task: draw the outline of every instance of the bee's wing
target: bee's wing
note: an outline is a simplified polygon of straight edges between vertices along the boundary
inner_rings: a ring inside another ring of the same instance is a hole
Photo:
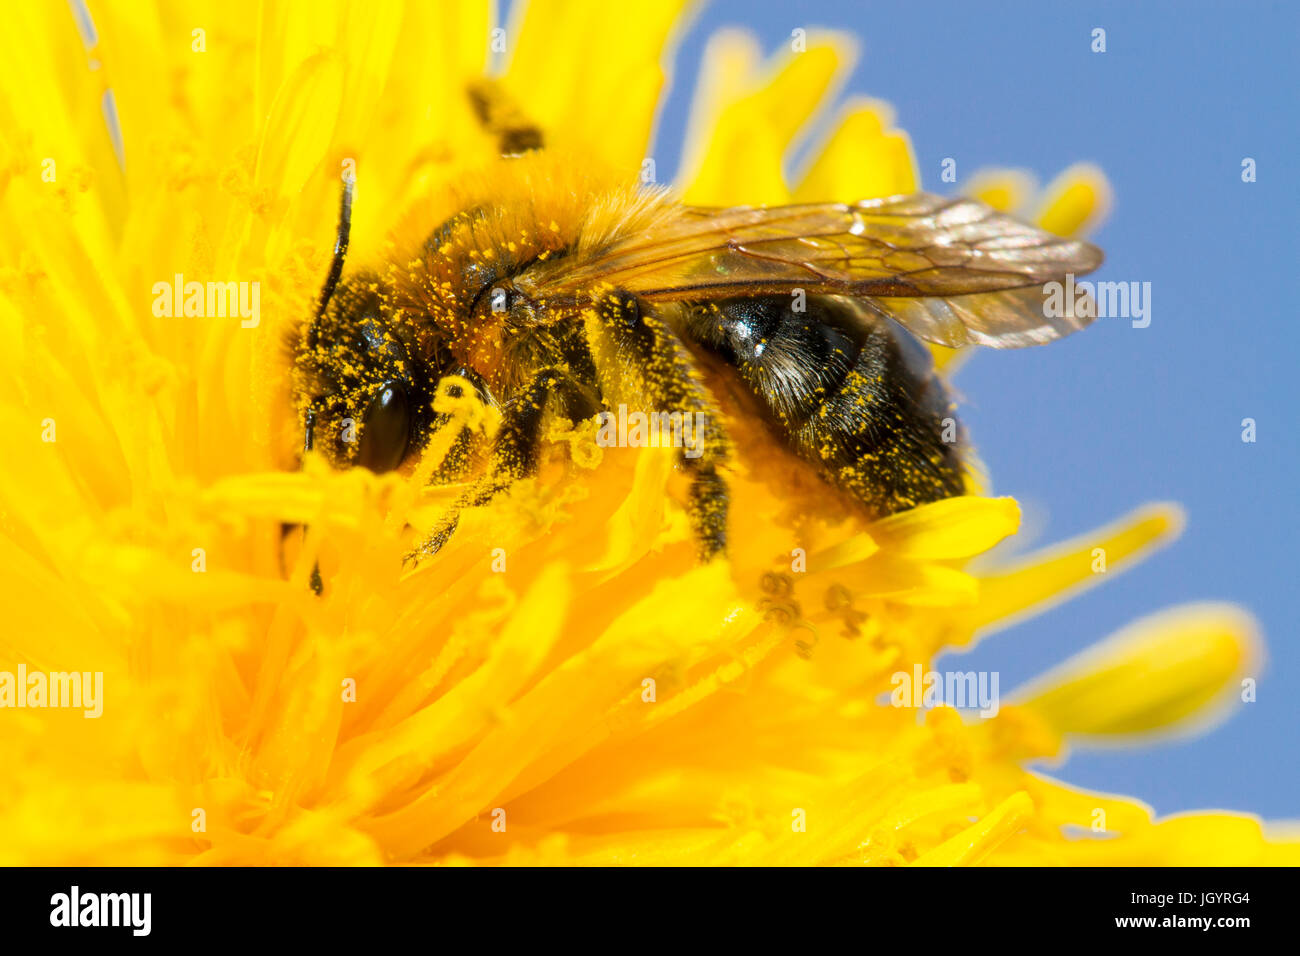
[[[1091,322],[1091,315],[1078,316],[1068,300],[1061,303],[1063,315],[1047,315],[1043,284],[1094,270],[1102,262],[1102,251],[1083,241],[1063,239],[1004,215],[978,201],[919,193],[855,203],[714,209],[686,207],[666,225],[617,243],[576,269],[558,270],[547,285],[573,294],[596,285],[612,286],[653,301],[701,300],[744,295],[789,293],[800,288],[808,294],[850,296],[895,319],[924,339],[951,347],[973,344],[1014,347],[1043,343],[1070,333]]]

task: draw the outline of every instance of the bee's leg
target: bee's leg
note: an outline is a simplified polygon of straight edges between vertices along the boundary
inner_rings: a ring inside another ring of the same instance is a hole
[[[721,417],[691,355],[675,333],[661,319],[632,295],[614,292],[585,317],[588,345],[595,360],[602,391],[607,396],[627,396],[646,405],[644,412],[682,415],[684,442],[679,454],[680,465],[690,477],[687,512],[697,541],[699,558],[706,562],[727,552],[728,487],[719,472],[729,458],[729,441],[721,423]]]
[[[461,512],[465,509],[485,505],[515,482],[536,472],[540,447],[542,418],[552,396],[559,396],[570,402],[587,402],[587,396],[569,381],[563,371],[547,368],[539,373],[519,395],[502,409],[503,417],[493,449],[491,465],[487,474],[478,480],[457,499],[424,541],[404,558],[405,563],[413,563],[437,553],[456,530]]]
[[[727,540],[728,489],[724,479],[718,475],[714,464],[710,463],[696,466],[692,460],[683,458],[684,464],[695,472],[690,487],[690,515],[697,538],[697,549],[701,561],[707,562],[716,557],[725,556]]]

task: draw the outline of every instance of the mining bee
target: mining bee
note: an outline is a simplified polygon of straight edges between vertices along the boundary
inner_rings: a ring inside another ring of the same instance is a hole
[[[720,376],[747,400],[770,434],[870,516],[880,517],[965,492],[969,469],[951,398],[921,340],[948,346],[1021,347],[1049,342],[1088,324],[1092,314],[1047,315],[1042,286],[1097,269],[1103,254],[1087,242],[1056,237],[971,199],[917,193],[856,202],[721,208],[682,205],[659,188],[605,179],[543,149],[543,135],[519,122],[516,110],[491,108],[492,87],[477,83],[470,95],[485,126],[496,124],[502,158],[461,194],[456,209],[414,249],[401,250],[379,269],[342,275],[354,192],[345,184],[333,262],[314,316],[296,333],[293,384],[307,449],[319,449],[336,467],[363,466],[379,473],[412,465],[440,422],[432,403],[440,380],[456,375],[501,413],[501,426],[487,458],[471,456],[467,443],[453,450],[434,480],[469,482],[447,515],[408,559],[434,554],[454,531],[461,510],[485,503],[536,468],[544,426],[554,415],[577,421],[617,406],[693,414],[707,423],[701,454],[679,457],[689,485],[687,509],[702,560],[726,553],[728,517],[727,463],[732,451],[715,396]]]

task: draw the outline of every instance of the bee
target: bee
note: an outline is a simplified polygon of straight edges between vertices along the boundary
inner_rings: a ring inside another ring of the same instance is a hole
[[[465,434],[434,476],[437,481],[468,479],[467,488],[407,560],[435,554],[452,535],[462,510],[484,504],[536,470],[544,426],[557,415],[574,422],[620,406],[697,417],[703,446],[678,460],[688,479],[687,510],[702,561],[726,553],[728,518],[727,466],[733,451],[716,398],[721,385],[743,395],[770,435],[871,516],[880,517],[965,492],[969,462],[952,399],[921,340],[945,346],[1023,347],[1053,341],[1088,324],[1092,309],[1048,315],[1042,286],[1097,269],[1103,254],[1087,242],[1057,237],[972,200],[919,193],[853,202],[711,208],[676,203],[665,190],[601,176],[543,149],[543,136],[508,109],[493,107],[492,88],[478,83],[469,92],[484,125],[499,136],[502,158],[462,194],[441,225],[376,269],[341,275],[349,239],[353,184],[345,182],[334,257],[317,309],[294,341],[293,387],[306,450],[320,450],[335,467],[363,466],[379,473],[411,467],[443,420],[432,408],[440,380],[456,375],[501,413],[500,426],[488,455],[476,465]]]

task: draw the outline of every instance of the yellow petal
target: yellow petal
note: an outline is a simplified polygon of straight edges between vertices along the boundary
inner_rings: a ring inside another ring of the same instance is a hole
[[[1074,236],[1094,230],[1108,214],[1111,203],[1111,188],[1105,175],[1096,165],[1081,163],[1069,167],[1047,186],[1038,209],[1032,218],[1045,230],[1063,236]]]
[[[1183,523],[1182,511],[1174,505],[1158,504],[1141,508],[1113,524],[1031,555],[1002,570],[980,575],[980,603],[970,614],[968,621],[972,626],[985,629],[985,635],[1002,629],[1049,608],[1104,580],[1108,575],[1125,569],[1180,533]]]
[[[1018,529],[1021,512],[1016,501],[1010,497],[994,498],[958,496],[920,506],[875,522],[870,526],[870,535],[880,548],[898,556],[914,560],[939,561],[971,556],[987,550]]]
[[[503,81],[507,90],[561,147],[589,151],[612,167],[636,174],[646,156],[657,103],[664,81],[670,38],[681,25],[684,2],[613,5],[592,7],[555,0],[529,0],[507,33],[507,52],[514,51]]]
[[[318,53],[304,61],[279,90],[274,99],[257,159],[256,182],[274,198],[296,196],[310,177],[320,167],[337,121],[343,94],[343,76],[340,62],[334,54]]]
[[[1130,864],[1184,866],[1300,866],[1300,837],[1295,828],[1277,828],[1276,832],[1268,832],[1255,817],[1244,814],[1218,813],[1214,814],[1190,813],[1177,815],[1158,822],[1136,841]]]
[[[846,202],[913,192],[919,188],[919,177],[909,137],[902,131],[892,128],[893,110],[881,101],[857,99],[850,102],[841,121],[823,148],[815,152],[815,159],[793,193],[797,202],[839,201]]]
[[[1001,168],[980,169],[970,178],[962,191],[967,195],[980,200],[1000,211],[1011,214],[1019,214],[1028,204],[1037,191],[1037,182],[1033,174],[1024,170]]]
[[[1232,605],[1200,604],[1179,607],[1146,617],[1060,665],[1013,695],[1060,733],[1096,737],[1110,737],[1185,728],[1193,717],[1199,725],[1221,714],[1223,708],[1241,698],[1243,680],[1257,678],[1261,654],[1256,628],[1250,617]]]
[[[756,36],[747,30],[726,28],[712,34],[706,44],[691,105],[687,115],[687,124],[678,177],[683,182],[696,175],[703,165],[714,137],[714,130],[723,109],[746,96],[762,64],[762,51]]]
[[[806,52],[786,54],[749,92],[722,106],[713,124],[699,169],[683,168],[679,178],[685,183],[684,196],[687,202],[721,205],[775,203],[788,202],[789,194],[784,183],[783,160],[800,132],[807,126],[836,81],[852,62],[854,55],[851,42],[839,34],[824,34],[808,40]],[[725,42],[733,47],[739,42],[733,37]],[[699,151],[691,147],[687,155],[697,155]],[[732,57],[740,58],[746,54],[737,51]]]
[[[928,342],[924,344],[931,353],[936,368],[945,372],[949,376],[953,375],[970,355],[972,350],[968,348],[960,349],[955,349]]]
[[[983,818],[920,857],[911,865],[920,866],[952,866],[977,864],[1020,829],[1033,812],[1033,803],[1025,792],[1017,792],[1006,799]]]

